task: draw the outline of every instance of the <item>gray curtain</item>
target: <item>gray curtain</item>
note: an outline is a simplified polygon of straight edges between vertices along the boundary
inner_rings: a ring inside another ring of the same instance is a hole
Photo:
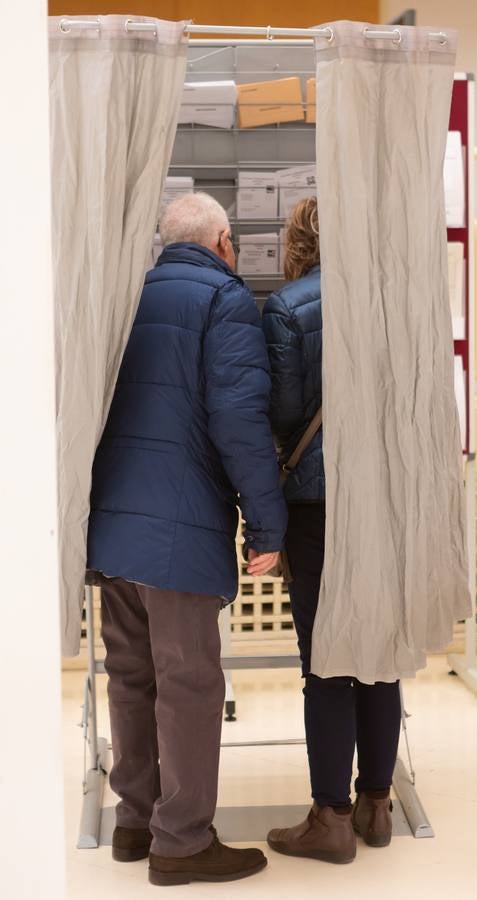
[[[99,28],[73,28],[58,18],[50,18],[51,157],[53,196],[53,262],[56,314],[57,414],[59,477],[59,532],[63,654],[75,655],[79,649],[86,555],[86,541],[92,461],[108,412],[121,358],[136,310],[156,226],[162,188],[172,152],[186,67],[187,44],[182,24],[136,17],[135,21],[155,23],[155,31],[128,34],[123,16],[98,17]]]
[[[366,38],[362,23],[333,22],[334,40],[317,39],[317,175],[322,257],[324,418],[324,453],[327,484],[326,555],[313,639],[312,672],[320,677],[350,675],[368,684],[412,675],[425,664],[426,652],[441,649],[451,640],[454,620],[469,615],[461,445],[455,397],[452,331],[448,289],[443,165],[454,71],[456,36],[450,32],[444,44],[429,38],[429,29],[402,28],[401,42]]]

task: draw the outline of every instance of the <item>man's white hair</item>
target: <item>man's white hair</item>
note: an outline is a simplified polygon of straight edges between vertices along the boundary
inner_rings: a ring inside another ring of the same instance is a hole
[[[178,242],[191,242],[212,248],[218,244],[220,233],[230,227],[226,212],[220,204],[211,196],[203,192],[189,193],[173,201],[167,206],[160,223],[160,233],[163,246]]]

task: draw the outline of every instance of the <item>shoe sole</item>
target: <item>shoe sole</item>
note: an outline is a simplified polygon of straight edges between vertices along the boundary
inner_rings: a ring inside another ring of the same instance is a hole
[[[162,872],[149,868],[149,882],[154,885],[159,886],[168,886],[188,884],[195,881],[208,882],[225,882],[239,880],[255,874],[263,870],[267,865],[266,858],[263,862],[253,868],[225,875],[217,875],[195,872]]]
[[[392,835],[388,835],[381,837],[372,838],[368,838],[363,835],[362,834],[357,827],[354,827],[355,833],[361,837],[368,847],[369,846],[375,848],[383,848],[389,846],[391,842]]]
[[[147,847],[139,848],[132,850],[130,849],[112,848],[112,855],[114,861],[121,862],[135,862],[149,857],[150,845]]]
[[[280,854],[290,856],[302,858],[308,858],[339,865],[349,864],[354,861],[356,857],[356,852],[353,856],[345,857],[340,853],[329,851],[296,851],[296,852],[285,849],[268,840],[267,842],[271,849]]]

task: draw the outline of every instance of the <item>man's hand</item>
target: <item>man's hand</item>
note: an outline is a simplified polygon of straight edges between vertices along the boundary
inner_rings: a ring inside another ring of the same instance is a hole
[[[268,573],[277,564],[279,556],[279,552],[265,553],[260,554],[255,550],[251,548],[248,552],[248,566],[247,571],[249,575],[256,576],[262,576]]]

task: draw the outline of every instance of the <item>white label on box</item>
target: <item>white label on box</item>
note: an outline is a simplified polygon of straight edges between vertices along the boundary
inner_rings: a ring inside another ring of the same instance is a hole
[[[312,165],[291,167],[291,168],[280,170],[277,175],[279,190],[279,216],[283,218],[288,218],[295,206],[301,199],[316,196],[316,165]]]
[[[169,204],[169,203],[185,194],[193,192],[194,188],[194,179],[189,176],[167,176],[165,182],[163,193],[161,198],[160,211],[160,218]]]
[[[279,241],[279,237],[277,233],[264,233],[260,234],[241,234],[240,239],[239,269],[240,275],[249,275],[278,274]]]
[[[242,219],[273,219],[277,218],[278,205],[277,176],[275,172],[239,172],[237,198],[237,218]]]

